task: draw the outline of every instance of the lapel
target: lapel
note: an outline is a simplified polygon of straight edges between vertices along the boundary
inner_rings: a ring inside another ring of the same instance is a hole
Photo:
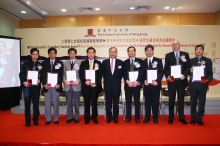
[[[71,63],[69,59],[66,63],[67,67],[68,72],[70,69],[71,71]]]
[[[130,70],[130,58],[129,58],[126,63],[127,69],[129,72]]]
[[[85,66],[85,70],[89,70],[89,65],[90,63],[88,59],[87,58]]]
[[[110,66],[111,62],[110,64],[110,59],[111,58],[107,59],[107,64],[108,68],[107,66],[109,72],[111,73],[111,64]]]

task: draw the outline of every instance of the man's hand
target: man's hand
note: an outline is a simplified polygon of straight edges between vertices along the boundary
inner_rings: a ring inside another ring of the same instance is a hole
[[[149,85],[147,81],[145,79],[144,85],[148,86]]]
[[[84,83],[88,86],[92,85],[91,84],[91,81],[87,81]]]
[[[64,81],[65,86],[69,86],[68,82],[69,81],[65,80]]]
[[[54,88],[57,89],[61,86],[57,84],[56,84]]]
[[[45,89],[47,89],[47,90],[51,88],[46,84],[45,86],[44,84]]]
[[[91,87],[94,87],[92,88],[96,87],[96,84],[91,84]]]
[[[159,84],[154,80],[152,83],[153,86],[157,86]]]
[[[131,82],[128,80],[126,80],[127,85],[130,87],[132,87],[132,82]]]
[[[180,79],[183,80],[185,77],[182,73],[182,75]]]
[[[190,72],[193,72],[194,69],[192,68],[190,68]]]
[[[138,85],[138,81],[134,81],[136,82],[133,82],[132,87],[136,87]]]
[[[27,82],[23,82],[23,84],[25,87],[29,87]]]
[[[79,85],[79,80],[77,80],[72,84],[75,86]]]
[[[40,82],[39,78],[37,82],[40,83]]]

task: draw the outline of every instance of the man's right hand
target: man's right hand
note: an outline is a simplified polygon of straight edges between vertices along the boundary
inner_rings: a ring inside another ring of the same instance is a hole
[[[84,83],[88,86],[92,85],[91,84],[91,81],[87,81]]]
[[[44,89],[50,89],[50,88],[47,84],[43,86],[46,88]]]
[[[69,86],[68,82],[69,81],[65,80],[64,81],[65,86]]]
[[[190,68],[190,72],[193,72],[194,69],[192,68]]]
[[[126,80],[127,85],[130,87],[132,87],[133,84],[131,84],[133,83],[128,80]]]
[[[23,82],[23,84],[25,87],[29,87],[27,82]]]

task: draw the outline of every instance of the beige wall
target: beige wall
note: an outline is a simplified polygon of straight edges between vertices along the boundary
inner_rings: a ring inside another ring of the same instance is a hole
[[[19,20],[15,18],[14,17],[7,14],[1,11],[0,12],[0,35],[10,36],[14,36],[14,29],[18,28],[18,26]]]

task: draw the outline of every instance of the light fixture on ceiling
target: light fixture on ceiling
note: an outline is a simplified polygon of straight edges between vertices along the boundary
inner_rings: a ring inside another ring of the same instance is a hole
[[[172,7],[172,11],[175,11],[177,8],[178,7]]]
[[[99,11],[101,9],[99,8],[95,8],[96,11]]]
[[[151,6],[137,6],[136,9],[136,11],[149,11]]]
[[[27,1],[27,4],[30,5],[30,2]]]
[[[90,7],[79,7],[80,12],[84,13],[93,12],[93,9]]]
[[[62,12],[66,12],[66,9],[61,9]]]
[[[164,7],[164,9],[171,9],[169,8],[171,7],[168,6]]]
[[[130,7],[130,10],[134,10],[136,8],[134,7]]]
[[[26,13],[26,11],[21,11],[21,13]]]

